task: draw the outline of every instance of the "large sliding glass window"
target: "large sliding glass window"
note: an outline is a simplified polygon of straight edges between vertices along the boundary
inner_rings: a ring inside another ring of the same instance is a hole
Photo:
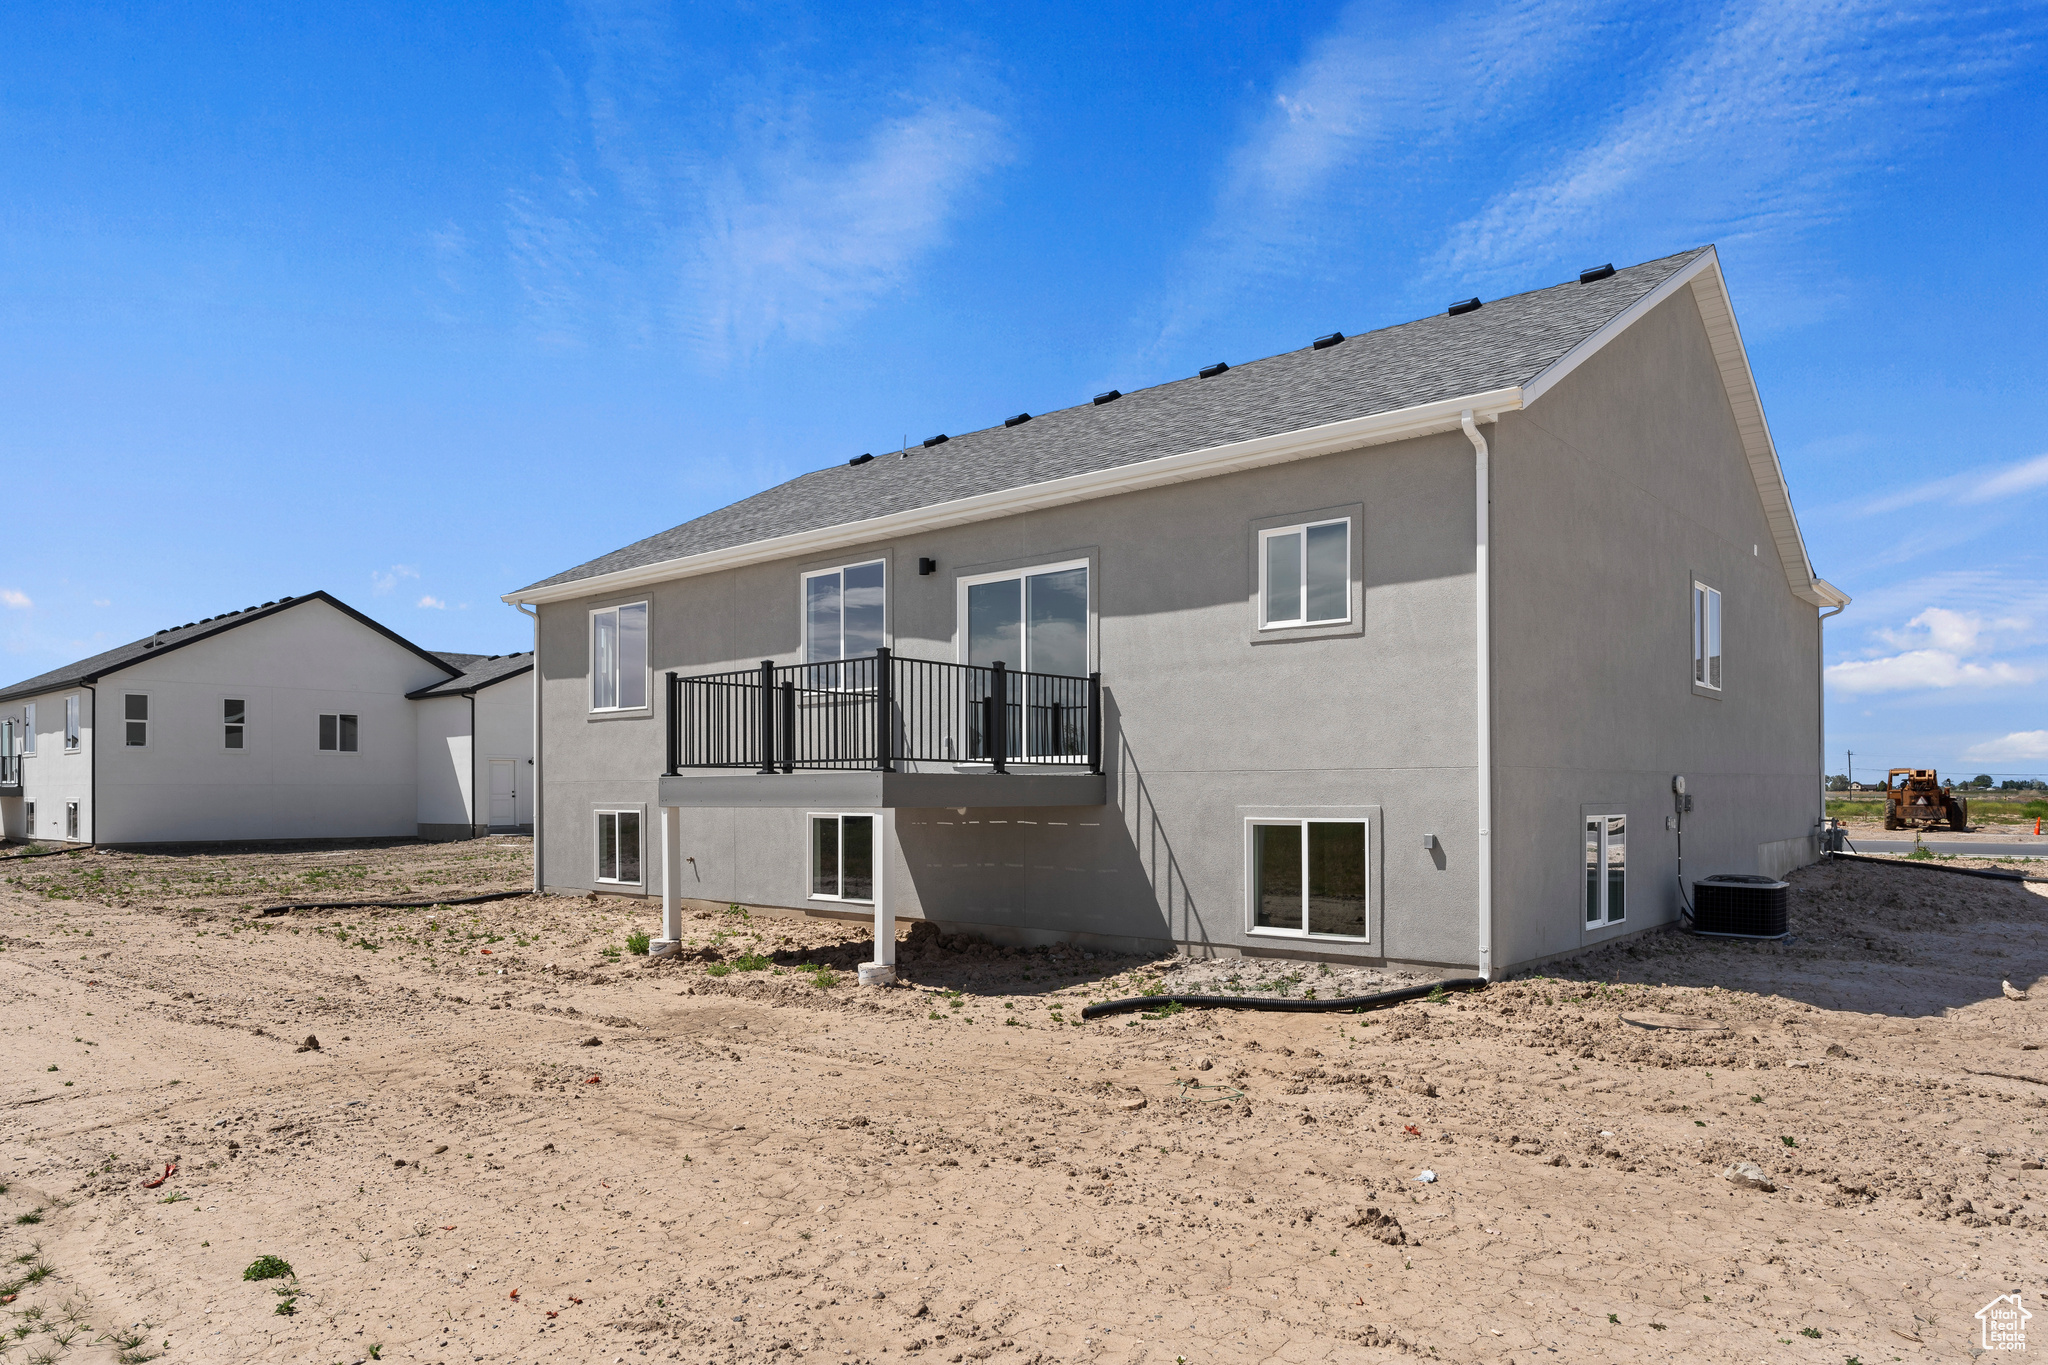
[[[870,656],[886,644],[886,573],[884,561],[876,561],[803,575],[805,663],[825,663]]]
[[[1000,661],[1010,672],[1037,675],[1009,682],[1003,723],[1008,758],[1069,758],[1086,752],[1085,684],[1066,680],[1085,678],[1090,670],[1088,564],[1082,561],[972,577],[962,581],[965,663],[985,669]],[[988,730],[994,719],[986,713],[983,678],[977,678],[968,719],[970,758],[990,758]]]
[[[1343,623],[1350,619],[1350,522],[1348,518],[1261,531],[1260,536],[1261,628],[1272,628]]]
[[[591,611],[592,711],[644,709],[649,705],[648,640],[649,605],[644,602]]]
[[[638,884],[642,881],[641,811],[633,810],[596,811],[596,881],[609,883]]]
[[[1367,821],[1291,819],[1250,821],[1251,926],[1254,932],[1359,939],[1368,937]]]
[[[1585,823],[1585,920],[1589,928],[1622,922],[1625,913],[1626,815],[1614,814],[1588,817]]]
[[[809,866],[811,898],[863,902],[874,901],[875,871],[874,816],[863,814],[815,814],[810,817]]]

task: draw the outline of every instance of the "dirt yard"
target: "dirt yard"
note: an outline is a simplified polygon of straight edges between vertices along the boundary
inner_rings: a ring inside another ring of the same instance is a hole
[[[0,1361],[794,1362],[1706,1361],[1866,1362],[1968,1358],[1979,1343],[1975,1312],[2001,1293],[2046,1289],[2048,887],[1842,863],[1795,874],[1797,943],[1760,948],[1658,935],[1486,990],[1371,1014],[1172,1013],[1080,1022],[1086,1002],[1153,986],[1332,994],[1370,983],[1287,962],[1172,963],[1007,950],[907,935],[901,989],[858,989],[849,971],[870,949],[859,925],[704,911],[689,919],[690,960],[647,965],[627,940],[656,921],[637,903],[522,898],[458,909],[253,913],[280,899],[331,899],[333,865],[361,892],[516,886],[523,848],[500,843],[305,855],[83,854],[0,867],[0,1305]],[[1753,1162],[1768,1189],[1723,1178],[1736,1161]]]

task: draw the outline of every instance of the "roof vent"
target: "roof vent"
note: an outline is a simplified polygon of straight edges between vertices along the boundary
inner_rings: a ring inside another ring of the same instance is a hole
[[[872,461],[875,457],[870,453],[864,453],[861,455],[853,458],[848,461],[848,466],[858,466]]]
[[[1340,332],[1333,332],[1326,335],[1317,337],[1312,344],[1312,349],[1320,350],[1334,346],[1345,340],[1345,336]]]
[[[926,440],[922,443],[924,448],[931,448],[948,442],[950,438],[946,434],[942,433]]]
[[[1119,399],[1122,395],[1120,390],[1113,389],[1094,396],[1093,403],[1099,406]]]
[[[189,629],[194,627],[198,623],[185,623],[185,625],[176,629]]]
[[[289,595],[286,595],[277,600],[279,604],[287,603],[295,600],[293,596]]]
[[[275,601],[267,601],[261,605],[266,608],[275,605]]]
[[[1582,270],[1579,275],[1579,283],[1589,283],[1612,276],[1615,272],[1615,267],[1609,263]]]
[[[1005,428],[1011,428],[1025,423],[1032,420],[1032,415],[1027,412],[1022,412],[1006,419],[1003,424]]]
[[[1446,313],[1450,316],[1457,316],[1476,311],[1482,306],[1479,298],[1473,297],[1450,304]]]
[[[1202,378],[1214,377],[1227,372],[1230,368],[1227,363],[1220,361],[1212,365],[1198,370],[1198,376]]]

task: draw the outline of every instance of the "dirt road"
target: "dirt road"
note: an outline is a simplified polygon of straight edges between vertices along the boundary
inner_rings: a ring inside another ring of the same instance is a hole
[[[1079,1023],[1085,1002],[1183,978],[1292,992],[1353,988],[1292,964],[1179,965],[907,940],[904,989],[859,990],[847,970],[869,947],[857,926],[707,912],[689,920],[693,961],[648,966],[624,947],[652,914],[620,903],[525,898],[456,910],[351,911],[256,919],[197,897],[151,900],[153,871],[94,853],[124,905],[0,882],[0,1215],[8,1336],[0,1361],[779,1361],[1212,1362],[1442,1360],[1963,1360],[1977,1344],[1976,1311],[2001,1292],[2044,1290],[2048,903],[2036,890],[1908,869],[1837,864],[1795,874],[1797,945],[1759,948],[1660,936],[1483,992],[1366,1015],[1180,1014]],[[1724,1179],[1735,1161],[1754,1162],[1774,1190]],[[290,1277],[243,1279],[263,1255],[290,1263]]]

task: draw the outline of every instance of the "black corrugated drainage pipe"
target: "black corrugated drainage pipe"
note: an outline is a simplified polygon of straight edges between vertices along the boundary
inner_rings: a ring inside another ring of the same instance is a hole
[[[1275,998],[1185,995],[1159,995],[1124,998],[1090,1005],[1082,1010],[1084,1020],[1135,1010],[1152,1010],[1175,1004],[1188,1008],[1211,1008],[1277,1012],[1355,1012],[1396,1004],[1441,992],[1481,990],[1489,983],[1484,977],[1450,979],[1360,996],[1318,1000]]]

